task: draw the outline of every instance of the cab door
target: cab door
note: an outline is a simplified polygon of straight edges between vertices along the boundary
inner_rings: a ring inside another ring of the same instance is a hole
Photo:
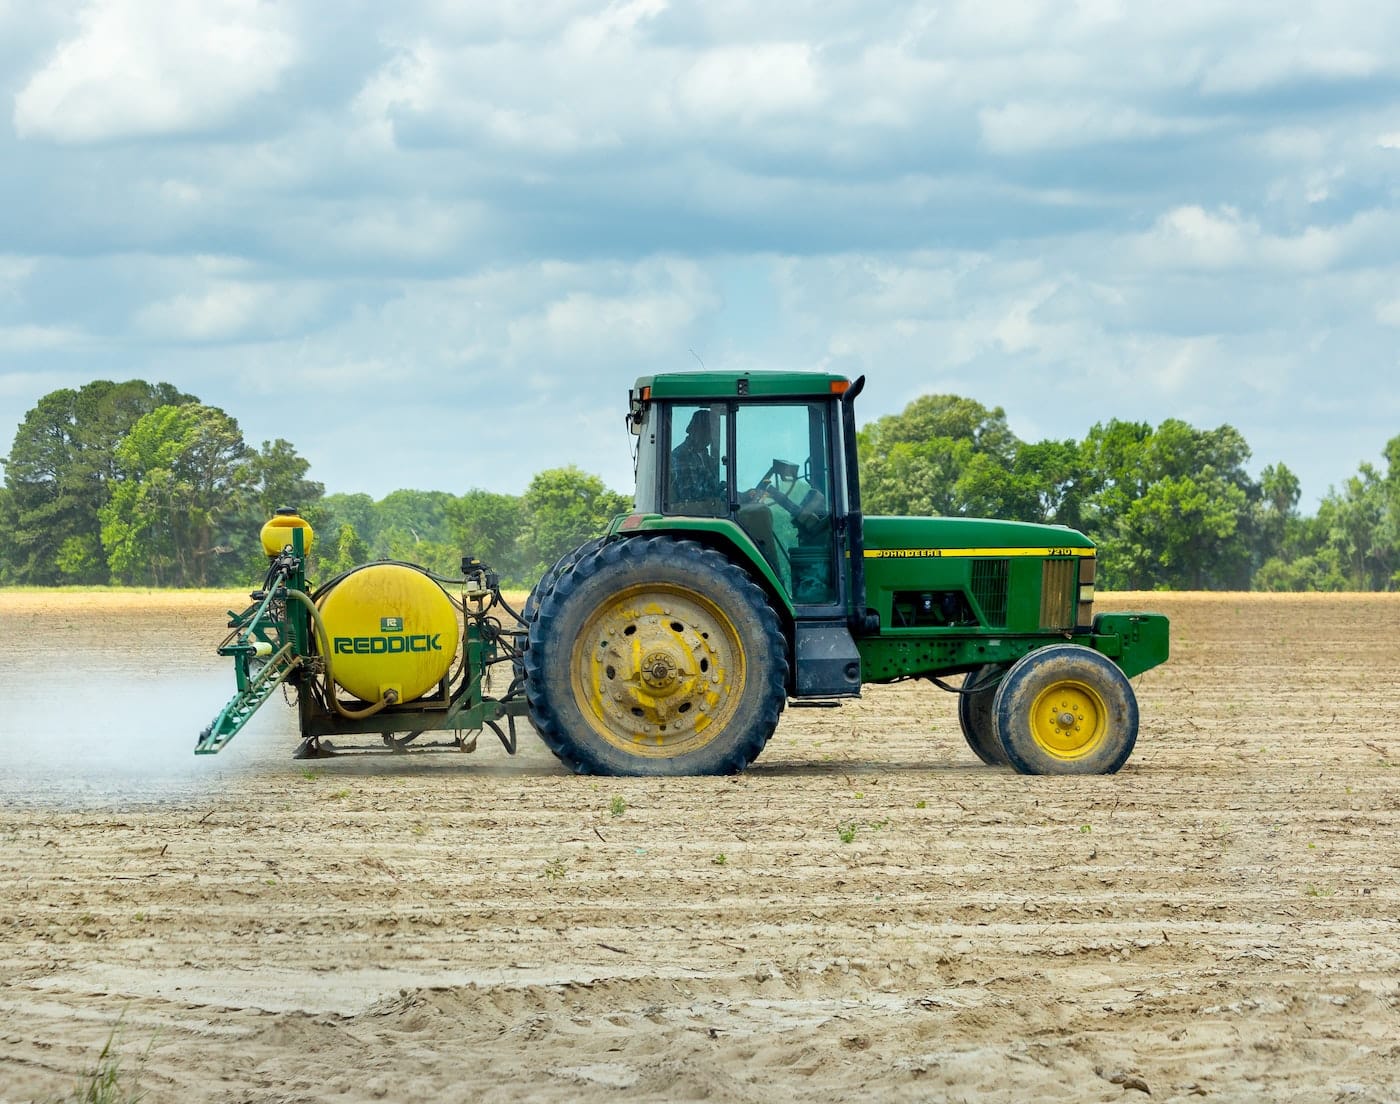
[[[746,403],[734,408],[733,506],[735,521],[746,530],[766,557],[796,607],[831,607],[843,601],[837,564],[836,496],[833,463],[831,405],[823,401]]]

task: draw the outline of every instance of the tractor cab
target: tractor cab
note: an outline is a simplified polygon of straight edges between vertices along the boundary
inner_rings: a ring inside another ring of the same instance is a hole
[[[613,532],[648,531],[696,540],[744,567],[766,589],[771,606],[786,615],[792,658],[788,691],[794,697],[849,697],[860,693],[862,664],[852,630],[861,631],[865,609],[858,485],[854,477],[854,424],[851,404],[862,384],[826,373],[678,373],[641,378],[631,393],[628,423],[637,436],[635,513],[614,523]]]
[[[799,616],[844,617],[850,600],[838,566],[845,561],[844,524],[850,501],[844,460],[841,398],[851,386],[846,378],[822,373],[731,374],[685,373],[643,378],[633,391],[629,424],[640,439],[637,455],[636,513],[669,519],[692,519],[706,532],[719,536],[726,527],[736,529],[740,545],[752,545],[778,601]]]

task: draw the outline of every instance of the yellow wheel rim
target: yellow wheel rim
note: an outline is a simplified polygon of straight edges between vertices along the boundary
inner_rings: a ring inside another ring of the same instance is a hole
[[[727,728],[742,700],[747,671],[743,642],[728,616],[710,600],[681,586],[644,584],[625,589],[610,596],[589,615],[573,645],[570,665],[575,699],[588,722],[605,741],[629,753],[669,759],[702,749]]]
[[[1061,760],[1075,760],[1091,753],[1104,741],[1107,729],[1108,709],[1102,696],[1087,683],[1066,680],[1055,684],[1041,692],[1035,699],[1030,714],[1030,732],[1037,745],[1048,754]]]

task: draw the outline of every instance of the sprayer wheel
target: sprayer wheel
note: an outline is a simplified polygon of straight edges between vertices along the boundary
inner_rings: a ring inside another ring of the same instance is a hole
[[[993,705],[997,687],[997,675],[1003,668],[998,665],[986,665],[966,675],[963,687],[987,684],[985,689],[958,695],[958,716],[961,729],[968,745],[984,764],[994,766],[1007,766],[1008,760],[997,736],[993,713]]]
[[[617,775],[700,775],[734,773],[743,769],[763,750],[785,702],[786,646],[775,615],[762,592],[743,571],[716,552],[693,542],[662,537],[616,540],[579,559],[540,600],[525,655],[526,691],[531,720],[553,752],[575,772]]]

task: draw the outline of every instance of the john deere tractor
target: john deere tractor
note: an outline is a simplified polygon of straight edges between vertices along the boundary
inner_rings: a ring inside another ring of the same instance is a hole
[[[549,569],[518,614],[505,604],[491,568],[465,556],[462,579],[446,580],[408,563],[368,563],[312,589],[306,579],[309,528],[290,511],[264,528],[269,574],[219,650],[234,659],[239,692],[199,739],[198,753],[218,751],[280,683],[296,688],[303,754],[325,754],[334,738],[370,733],[395,750],[427,732],[453,732],[450,746],[470,748],[484,726],[515,751],[515,718],[525,715],[555,754],[575,772],[628,775],[716,774],[743,771],[762,751],[787,704],[833,704],[860,694],[862,685],[922,677],[957,695],[959,721],[968,745],[984,762],[1034,774],[1112,773],[1130,757],[1138,732],[1138,707],[1129,678],[1167,660],[1167,619],[1151,613],[1094,614],[1095,544],[1081,533],[1059,526],[949,517],[864,517],[860,505],[854,403],[865,382],[823,373],[726,373],[706,371],[643,376],[630,393],[627,426],[637,438],[635,507]]]

